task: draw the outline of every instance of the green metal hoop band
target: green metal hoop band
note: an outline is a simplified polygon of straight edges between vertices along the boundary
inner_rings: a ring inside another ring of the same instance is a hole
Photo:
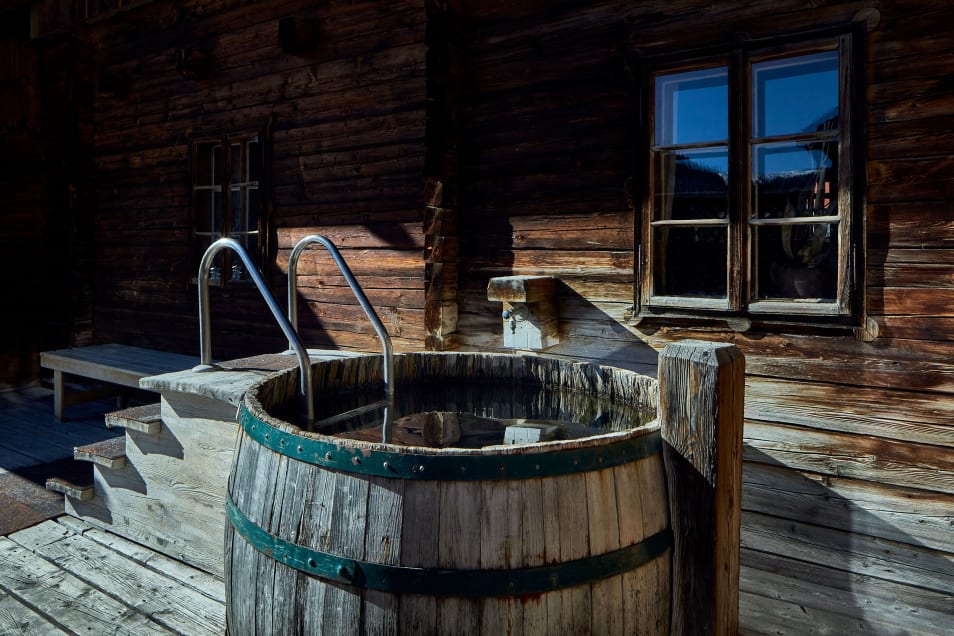
[[[642,542],[600,555],[568,561],[555,565],[509,570],[455,570],[431,568],[412,568],[350,559],[304,547],[276,537],[248,519],[229,498],[226,505],[228,518],[235,531],[247,541],[250,546],[267,557],[300,571],[332,582],[391,593],[473,597],[514,596],[537,594],[589,583],[631,571],[661,556],[672,544],[672,534],[669,528],[646,538]]]
[[[655,455],[661,451],[661,438],[658,430],[642,435],[624,438],[616,442],[547,452],[520,454],[421,454],[390,451],[351,446],[339,440],[330,441],[281,430],[254,416],[243,403],[240,409],[239,421],[245,432],[253,441],[279,454],[334,471],[399,479],[471,481],[492,480],[515,480],[573,474],[613,467]]]

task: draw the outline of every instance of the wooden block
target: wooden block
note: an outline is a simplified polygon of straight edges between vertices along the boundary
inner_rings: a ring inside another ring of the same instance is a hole
[[[96,494],[92,485],[78,485],[61,478],[56,477],[46,480],[46,488],[52,491],[61,493],[73,499],[81,501],[89,501],[93,499]]]
[[[536,302],[554,298],[556,278],[547,276],[507,276],[491,278],[488,284],[487,295],[488,300],[517,303],[523,303]]]
[[[106,428],[120,427],[148,434],[157,434],[162,427],[161,410],[161,404],[157,403],[129,408],[123,410],[107,413],[105,417]]]
[[[95,443],[74,448],[74,459],[81,461],[88,461],[109,468],[119,468],[126,465],[127,460],[125,455],[126,437],[122,435]]]
[[[734,634],[738,632],[739,559],[740,550],[742,438],[745,360],[736,346],[696,341],[683,341],[668,345],[660,355],[659,376],[659,413],[670,500],[671,521],[674,535],[672,633]]]

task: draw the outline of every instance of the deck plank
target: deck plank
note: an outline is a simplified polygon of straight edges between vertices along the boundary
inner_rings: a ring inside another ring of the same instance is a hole
[[[198,635],[220,633],[224,620],[224,605],[161,573],[150,569],[90,539],[75,533],[64,525],[49,521],[12,534],[9,538],[76,576],[91,586],[106,591],[151,619],[176,632]]]
[[[62,634],[68,633],[49,621],[40,614],[18,601],[0,589],[0,634],[7,635],[15,634],[25,636],[33,635],[42,636]]]
[[[223,580],[199,569],[195,568],[122,537],[95,527],[80,519],[64,515],[57,519],[58,523],[142,565],[170,577],[220,603],[225,604],[225,593]]]
[[[0,590],[31,608],[49,617],[55,617],[57,622],[64,630],[77,633],[100,634],[126,634],[133,636],[152,634],[168,634],[172,632],[71,574],[48,562],[7,537],[0,539]]]

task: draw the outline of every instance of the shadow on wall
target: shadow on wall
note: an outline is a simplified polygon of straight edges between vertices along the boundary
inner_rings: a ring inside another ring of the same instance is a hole
[[[633,303],[629,300],[610,297],[600,298],[586,298],[573,288],[585,284],[588,289],[598,290],[600,284],[558,275],[557,294],[560,343],[546,350],[546,355],[556,355],[591,361],[604,365],[618,367],[656,377],[658,360],[658,352],[640,339],[622,324],[624,312]],[[610,284],[606,288],[617,288],[618,284]],[[631,283],[625,287],[631,289]]]
[[[950,553],[950,529],[954,521],[954,511],[937,494],[793,470],[747,442],[744,447],[741,598],[740,619],[745,633],[801,634],[807,625],[816,625],[822,633],[945,633],[954,618],[954,557]]]

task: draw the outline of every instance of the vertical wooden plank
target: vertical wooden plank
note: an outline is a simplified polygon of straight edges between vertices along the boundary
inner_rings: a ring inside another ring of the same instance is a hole
[[[557,477],[556,509],[559,516],[560,540],[560,555],[557,563],[583,558],[589,555],[590,542],[589,533],[587,490],[585,480],[579,473]],[[575,634],[588,633],[591,627],[590,618],[592,610],[591,585],[580,585],[573,588],[560,590],[561,616],[558,633]]]
[[[659,412],[674,534],[672,632],[678,634],[694,633],[735,634],[738,629],[739,550],[744,379],[744,358],[735,346],[697,341],[685,341],[668,345],[659,356]]]
[[[436,567],[436,550],[439,532],[440,507],[439,484],[435,482],[410,480],[405,483],[402,522],[402,533],[399,558],[401,566],[410,567]],[[399,634],[417,634],[432,633],[436,630],[437,620],[437,602],[435,597],[416,594],[401,594],[399,601]]]
[[[328,551],[332,543],[332,532],[331,521],[335,490],[335,473],[325,470],[317,470],[313,493],[303,510],[303,519],[300,537],[301,544],[322,551]],[[318,577],[303,577],[299,579],[301,586],[298,597],[302,600],[301,617],[302,632],[309,634],[323,634],[324,607],[326,602],[326,592],[330,585]]]
[[[583,477],[586,490],[586,506],[589,525],[590,555],[597,555],[619,549],[620,545],[619,517],[614,469],[606,469],[598,471],[588,471]],[[624,634],[620,609],[623,603],[621,577],[614,576],[609,578],[597,581],[592,584],[592,633],[610,636]]]
[[[513,512],[508,507],[508,497],[507,483],[503,481],[492,481],[484,484],[482,488],[483,501],[479,509],[480,537],[479,549],[480,569],[497,570],[506,568],[509,558],[510,547],[508,533],[508,516]],[[482,600],[480,624],[483,633],[508,634],[508,624],[512,624],[509,615],[509,604],[506,598],[487,598]]]
[[[544,539],[544,559],[547,564],[558,563],[561,557],[561,534],[560,517],[558,513],[560,495],[560,478],[552,477],[541,480],[542,505],[544,509],[543,523]],[[554,591],[545,595],[544,599],[546,614],[546,625],[545,634],[561,634],[563,629],[562,616],[563,591]]]
[[[483,500],[481,492],[482,482],[444,482],[439,485],[440,493],[440,519],[438,543],[438,566],[453,569],[478,569],[480,564],[480,506]],[[438,600],[438,634],[478,634],[480,620],[479,601],[473,598],[443,597]]]
[[[647,634],[669,634],[671,593],[670,589],[671,573],[671,551],[636,571],[636,591],[639,604],[638,613],[640,621],[636,633]],[[670,525],[665,470],[660,455],[638,461],[635,466],[639,485],[640,507],[643,525],[643,536],[650,536],[659,532]]]
[[[512,487],[519,489],[522,502],[519,531],[520,535],[522,561],[514,566],[528,568],[541,566],[545,564],[546,551],[544,522],[545,514],[542,483],[542,479],[529,479],[512,482]],[[522,615],[522,634],[546,634],[547,620],[547,610],[546,595],[534,595],[518,599]],[[518,628],[514,633],[521,633]]]
[[[405,481],[400,479],[369,478],[369,487],[367,525],[367,531],[365,535],[365,558],[368,562],[395,565],[399,562],[403,521],[402,511]],[[363,633],[381,635],[396,634],[398,630],[397,616],[398,612],[397,596],[392,593],[373,590],[364,590]]]
[[[273,506],[273,532],[282,539],[300,545],[306,504],[312,500],[317,468],[305,462],[287,458],[287,471],[284,481],[284,490],[281,499],[276,496]],[[273,594],[280,597],[280,602],[274,602],[273,626],[277,631],[281,631],[291,625],[299,624],[298,619],[302,605],[300,594],[303,588],[298,582],[307,575],[287,566],[277,564],[274,571]]]
[[[335,478],[334,494],[332,505],[329,552],[343,557],[364,560],[364,538],[367,522],[369,484],[365,478],[345,473],[336,473]],[[328,584],[325,590],[325,605],[323,616],[325,633],[347,633],[361,623],[362,596],[360,589],[348,585]]]
[[[642,540],[645,535],[638,469],[637,463],[627,463],[616,468],[616,477],[615,481],[619,520],[620,546],[634,545]],[[623,632],[627,634],[651,634],[643,628],[646,609],[642,602],[638,576],[645,574],[645,566],[635,571],[627,572],[622,575],[622,594]]]

